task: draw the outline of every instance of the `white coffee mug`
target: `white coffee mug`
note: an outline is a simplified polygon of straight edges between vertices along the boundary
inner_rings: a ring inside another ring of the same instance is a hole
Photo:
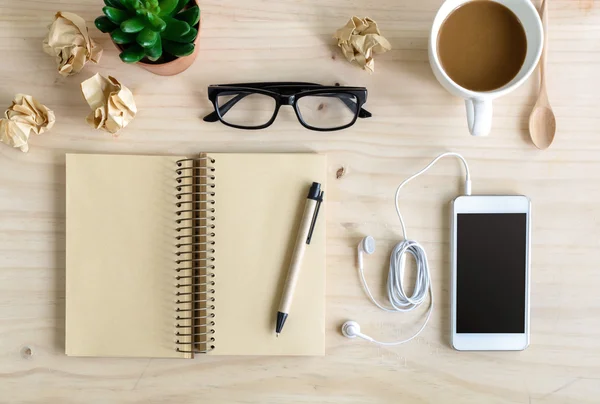
[[[525,31],[527,43],[527,53],[522,67],[513,80],[500,88],[492,91],[478,92],[469,90],[455,83],[444,70],[440,61],[437,48],[439,31],[444,21],[458,6],[473,0],[445,0],[434,19],[429,41],[429,60],[434,73],[437,79],[451,94],[465,99],[468,125],[471,134],[475,136],[486,136],[491,132],[493,110],[492,105],[492,100],[508,93],[520,86],[533,72],[539,61],[542,52],[544,32],[540,16],[530,0],[489,0],[502,4],[510,9],[520,21]]]

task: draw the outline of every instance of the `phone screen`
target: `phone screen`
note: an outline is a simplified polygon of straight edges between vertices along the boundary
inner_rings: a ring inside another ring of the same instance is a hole
[[[477,214],[457,214],[457,248],[456,255],[457,263],[456,296],[456,333],[525,333],[526,293],[527,215],[523,213]]]

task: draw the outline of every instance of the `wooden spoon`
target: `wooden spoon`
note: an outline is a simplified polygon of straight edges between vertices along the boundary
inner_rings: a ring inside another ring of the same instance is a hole
[[[556,131],[556,119],[549,102],[546,87],[546,80],[545,73],[547,61],[547,46],[548,40],[547,29],[548,23],[547,0],[543,0],[541,8],[544,31],[544,41],[540,64],[540,89],[538,99],[530,116],[529,125],[530,134],[532,141],[537,148],[543,150],[548,148],[552,143],[554,139]]]

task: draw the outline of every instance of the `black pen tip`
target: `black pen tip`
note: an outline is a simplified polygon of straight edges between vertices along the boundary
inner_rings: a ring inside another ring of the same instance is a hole
[[[280,334],[287,318],[288,316],[288,314],[286,313],[278,312],[277,315],[276,330],[276,334]]]

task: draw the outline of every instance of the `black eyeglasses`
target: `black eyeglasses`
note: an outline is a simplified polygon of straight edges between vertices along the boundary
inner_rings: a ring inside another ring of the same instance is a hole
[[[326,86],[310,83],[286,82],[275,83],[257,83],[222,85],[212,85],[208,87],[208,98],[213,104],[215,111],[203,118],[205,122],[215,122],[219,120],[226,125],[241,129],[262,129],[271,125],[275,121],[281,105],[289,105],[293,106],[298,119],[303,126],[309,129],[319,131],[332,131],[339,130],[352,126],[358,118],[371,118],[371,113],[362,108],[367,99],[367,89],[362,87]]]

